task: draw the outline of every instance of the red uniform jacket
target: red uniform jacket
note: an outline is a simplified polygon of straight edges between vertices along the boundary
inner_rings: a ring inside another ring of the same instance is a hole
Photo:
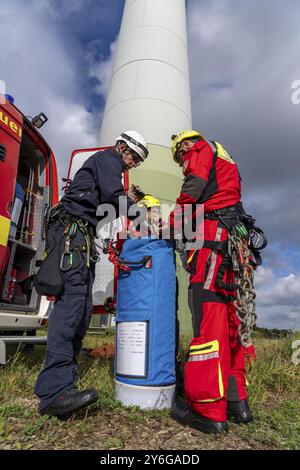
[[[240,201],[241,197],[241,178],[236,164],[230,156],[222,146],[216,142],[211,144],[204,140],[199,140],[189,151],[185,153],[183,161],[183,171],[185,178],[182,186],[180,195],[175,203],[180,206],[170,214],[170,222],[171,228],[182,223],[182,219],[180,207],[183,208],[184,204],[204,204],[204,213],[234,205]]]

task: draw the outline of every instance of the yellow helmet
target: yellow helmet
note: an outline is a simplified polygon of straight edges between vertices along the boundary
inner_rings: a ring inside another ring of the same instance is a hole
[[[202,136],[198,131],[190,130],[184,130],[178,134],[171,137],[172,142],[171,149],[174,161],[177,163],[180,163],[177,157],[177,151],[181,143],[185,140],[192,139],[197,137],[202,138]]]
[[[160,207],[160,205],[161,205],[159,200],[148,194],[147,193],[144,197],[144,198],[139,201],[138,201],[137,205],[141,207],[141,206],[145,206],[148,210],[149,209],[153,207]]]

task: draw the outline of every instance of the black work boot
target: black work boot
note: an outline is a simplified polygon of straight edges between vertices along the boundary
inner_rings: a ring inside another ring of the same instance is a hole
[[[201,431],[205,433],[211,433],[215,434],[229,430],[226,422],[220,422],[211,420],[200,415],[191,410],[188,406],[184,400],[177,400],[173,406],[171,413],[172,418],[184,425],[186,425]]]
[[[55,401],[45,408],[40,410],[41,416],[46,414],[50,416],[64,417],[77,410],[90,405],[99,399],[99,392],[94,389],[81,390],[72,389],[62,393]]]
[[[241,423],[245,424],[249,423],[253,420],[253,416],[249,407],[248,401],[246,398],[245,400],[235,401],[228,401],[227,404],[227,419],[231,419],[237,423]]]

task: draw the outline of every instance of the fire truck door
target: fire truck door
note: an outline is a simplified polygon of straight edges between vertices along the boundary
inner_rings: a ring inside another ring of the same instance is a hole
[[[23,124],[21,114],[16,111],[8,102],[0,106],[0,190],[0,280],[4,266],[4,261],[6,257],[6,252],[10,228],[10,221],[12,208],[14,200],[14,196],[17,174],[19,158],[20,145],[22,133],[22,126]]]

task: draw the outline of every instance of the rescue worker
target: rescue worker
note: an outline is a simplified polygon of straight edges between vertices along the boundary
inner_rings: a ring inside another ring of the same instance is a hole
[[[61,273],[64,283],[64,292],[56,301],[48,323],[48,340],[44,366],[36,381],[35,392],[40,399],[40,413],[59,417],[66,416],[77,409],[90,405],[100,397],[96,389],[78,390],[76,384],[78,379],[77,358],[90,322],[92,311],[92,289],[95,273],[95,250],[93,241],[99,219],[95,214],[99,205],[111,203],[118,211],[120,195],[127,197],[128,207],[136,202],[126,196],[122,181],[123,172],[139,166],[148,156],[148,148],[144,138],[137,131],[125,131],[117,138],[115,147],[100,151],[89,157],[76,174],[68,190],[58,205],[51,210],[46,247],[50,254],[51,246],[63,242],[64,252],[61,262]]]
[[[254,356],[254,347],[244,348],[240,342],[238,332],[239,323],[233,302],[235,292],[229,292],[216,287],[216,277],[224,256],[224,248],[230,228],[238,222],[238,214],[244,213],[241,201],[241,180],[238,167],[226,150],[219,143],[206,141],[198,131],[186,130],[172,137],[172,151],[175,162],[181,166],[185,177],[176,206],[170,217],[170,225],[174,232],[183,222],[181,210],[185,204],[204,204],[204,243],[201,249],[188,252],[188,259],[187,263],[190,274],[189,301],[193,321],[194,337],[190,344],[189,357],[185,366],[184,376],[185,400],[176,401],[172,410],[172,415],[175,420],[207,433],[218,433],[227,430],[227,418],[231,418],[240,423],[248,423],[253,419],[247,400],[245,369],[245,355]],[[228,282],[233,282],[233,271],[228,268],[224,278]]]

